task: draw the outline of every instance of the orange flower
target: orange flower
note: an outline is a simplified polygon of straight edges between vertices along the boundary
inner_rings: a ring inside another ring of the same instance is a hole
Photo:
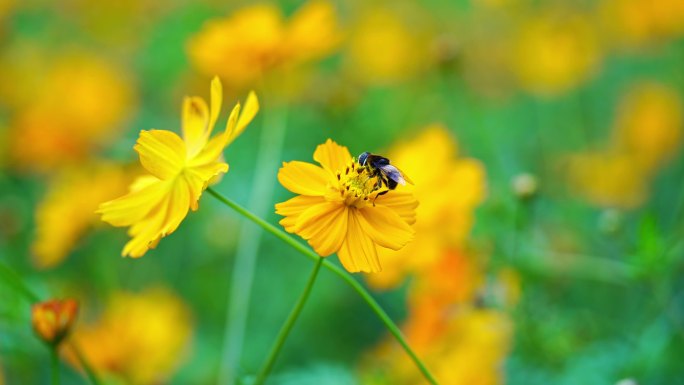
[[[389,191],[385,188],[376,188],[377,180],[351,156],[347,148],[328,139],[324,144],[318,146],[312,157],[323,167],[297,161],[284,163],[278,174],[278,179],[285,188],[301,195],[276,205],[276,213],[286,217],[279,222],[289,232],[298,234],[308,241],[317,253],[324,257],[336,252],[345,268],[351,272],[380,272],[381,268],[378,256],[378,248],[401,249],[413,238],[414,232],[410,225],[415,222],[415,209],[418,203],[411,193],[398,190]]]
[[[32,323],[35,333],[45,342],[52,345],[57,345],[67,336],[75,321],[78,310],[78,303],[72,299],[67,299],[63,300],[49,300],[32,305]]]

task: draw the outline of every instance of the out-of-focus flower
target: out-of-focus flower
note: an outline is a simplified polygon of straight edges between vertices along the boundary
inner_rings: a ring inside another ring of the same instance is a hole
[[[219,78],[214,78],[211,84],[211,107],[200,97],[189,97],[184,100],[182,120],[183,139],[172,131],[160,130],[142,130],[134,149],[138,152],[141,164],[150,173],[137,179],[131,186],[131,191],[122,197],[101,204],[97,211],[102,216],[102,220],[118,227],[129,227],[128,234],[133,238],[123,247],[122,256],[141,257],[151,248],[156,247],[160,239],[175,231],[190,210],[197,210],[202,193],[212,179],[228,171],[228,164],[222,160],[222,152],[249,124],[259,109],[255,93],[250,93],[246,101],[244,110],[240,113],[240,103],[233,108],[224,131],[211,138],[211,134],[219,115],[222,102],[222,86]]]
[[[95,163],[89,165],[64,170],[50,182],[47,194],[37,207],[35,212],[36,234],[32,245],[33,261],[38,268],[48,268],[53,267],[60,263],[74,247],[80,238],[93,226],[99,222],[95,212],[101,202],[114,198],[126,192],[126,187],[130,179],[125,171],[120,167],[112,164],[100,163]]]
[[[337,27],[334,7],[330,2],[323,0],[311,0],[303,6],[286,23],[279,8],[274,5],[263,4],[243,8],[227,18],[210,20],[205,25],[202,30],[189,41],[188,52],[192,62],[203,74],[218,74],[231,88],[253,87],[267,76],[280,71],[287,71],[330,54],[340,40],[340,33]]]
[[[570,188],[582,197],[591,203],[598,206],[616,208],[633,208],[639,206],[646,199],[648,188],[647,184],[649,173],[638,163],[634,157],[624,154],[605,152],[586,152],[571,156],[568,160],[568,177]]]
[[[656,1],[646,0],[604,0],[601,4],[601,10],[602,20],[612,39],[620,45],[633,46],[644,45],[659,40],[681,36],[684,32],[684,3],[678,0],[660,0]]]
[[[623,98],[619,105],[614,130],[614,146],[620,151],[631,155],[647,169],[656,169],[672,158],[682,146],[682,132],[684,120],[682,100],[676,91],[663,85],[655,83],[640,83],[632,88]]]
[[[17,0],[0,0],[0,21],[4,20],[7,16],[13,9],[15,5],[16,1]],[[2,27],[0,27],[0,34],[2,34]]]
[[[438,382],[444,384],[465,384],[494,385],[503,383],[503,362],[510,348],[513,326],[506,314],[496,310],[480,309],[463,309],[457,312],[428,310],[433,314],[427,318],[411,315],[407,323],[411,330],[422,331],[431,328],[437,328],[438,332],[417,344],[411,334],[406,335],[409,343],[431,371]],[[377,349],[371,352],[361,369],[365,382],[375,384],[412,385],[425,383],[420,373],[413,367],[404,351],[391,340],[385,340]],[[416,309],[414,315],[424,311]]]
[[[426,31],[427,26],[420,23],[415,17],[419,12],[412,12],[413,20],[395,9],[384,7],[374,7],[362,11],[355,22],[349,37],[347,52],[348,68],[356,78],[366,83],[377,84],[389,84],[405,80],[415,76],[427,68],[431,60],[431,45],[430,38]]]
[[[577,86],[589,78],[595,71],[599,65],[601,60],[598,40],[592,23],[586,17],[579,14],[570,14],[560,11],[551,11],[542,13],[521,22],[514,47],[514,67],[521,87],[531,92],[542,95],[554,95],[564,92]]]
[[[336,252],[345,268],[351,272],[381,272],[378,250],[384,248],[399,250],[413,238],[414,232],[411,226],[415,221],[415,209],[418,203],[412,193],[399,190],[388,191],[386,187],[377,188],[377,179],[366,168],[359,165],[346,148],[329,139],[323,144],[318,146],[312,157],[322,166],[296,161],[284,163],[278,174],[278,179],[285,188],[299,195],[287,201],[276,205],[276,213],[285,217],[279,222],[288,232],[297,234],[306,239],[319,255],[326,256]]]
[[[626,209],[637,207],[643,203],[648,196],[649,184],[660,168],[680,150],[682,142],[682,129],[684,118],[681,98],[672,90],[658,84],[644,83],[633,88],[621,101],[618,108],[611,141],[605,150],[577,153],[568,159],[568,175],[571,188],[593,204],[607,208]]]
[[[176,296],[163,289],[149,289],[139,294],[119,292],[112,297],[103,313],[94,322],[79,325],[73,332],[72,339],[96,373],[107,378],[119,379],[125,383],[140,385],[165,383],[183,361],[192,336],[192,324],[190,311],[184,303]],[[78,368],[79,362],[70,350],[64,350],[69,362]]]
[[[133,98],[132,86],[125,76],[110,64],[102,60],[81,54],[56,57],[43,76],[39,86],[31,89],[27,92],[15,93],[9,102],[18,110],[12,119],[7,137],[10,162],[17,168],[35,171],[51,171],[57,167],[81,162],[112,139],[121,128],[121,124],[129,115]],[[15,84],[19,80],[12,79],[11,84]],[[21,68],[14,70],[21,72]]]
[[[416,139],[398,144],[387,153],[394,164],[398,164],[415,182],[415,186],[409,186],[421,204],[416,210],[419,220],[415,225],[416,237],[414,241],[398,252],[387,250],[381,250],[384,268],[383,273],[367,276],[369,283],[376,288],[390,288],[400,284],[407,275],[430,269],[448,249],[460,249],[472,226],[474,211],[486,194],[485,172],[481,163],[473,159],[457,157],[457,145],[445,127],[438,125],[428,126]],[[430,166],[426,168],[425,159],[430,159]]]
[[[31,315],[33,328],[37,336],[50,345],[58,345],[70,332],[75,322],[78,311],[78,303],[72,299],[58,300],[54,299],[34,304],[31,310]]]

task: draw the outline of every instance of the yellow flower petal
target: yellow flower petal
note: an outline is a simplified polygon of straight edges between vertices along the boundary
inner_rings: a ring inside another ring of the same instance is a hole
[[[394,250],[399,250],[412,240],[414,235],[414,230],[394,211],[388,207],[380,205],[374,207],[370,206],[362,209],[358,209],[358,219],[364,232],[377,244],[380,246]]]
[[[285,217],[279,222],[288,232],[293,233],[295,232],[295,225],[300,214],[313,205],[324,202],[324,198],[319,196],[312,196],[300,195],[283,202],[275,205],[276,213]]]
[[[342,244],[341,248],[338,252],[338,256],[345,269],[352,273],[357,272],[379,272],[382,270],[380,265],[376,246],[368,235],[364,231],[357,217],[358,213],[354,208],[348,211],[348,226],[345,240]]]
[[[142,177],[138,179],[148,183],[145,187],[135,190],[121,197],[101,204],[96,212],[102,215],[102,220],[109,223],[114,226],[124,227],[129,226],[143,219],[153,209],[159,204],[170,188],[170,182],[157,179],[153,182],[149,177]],[[138,182],[137,180],[134,185]]]
[[[400,216],[407,224],[411,225],[416,222],[416,214],[415,210],[419,203],[418,202],[413,194],[409,192],[395,190],[390,193],[378,197],[375,202],[376,206],[385,206],[390,208]]]
[[[292,192],[303,195],[316,196],[320,196],[325,195],[330,175],[322,168],[309,163],[297,161],[284,162],[278,173],[278,180],[285,188]]]
[[[185,144],[179,136],[173,132],[162,130],[142,130],[134,149],[138,152],[141,164],[153,175],[162,180],[174,177],[181,171],[185,163],[186,152],[186,148]]]
[[[215,162],[206,165],[189,168],[183,173],[190,190],[190,208],[195,212],[198,208],[198,202],[202,193],[211,179],[220,174],[227,172],[229,168],[228,164],[221,162]]]
[[[209,137],[212,126],[209,125],[209,109],[205,101],[199,97],[186,97],[183,104],[182,121],[182,127],[183,139],[187,147],[188,156],[191,157],[199,151],[206,143]]]
[[[334,174],[338,171],[344,170],[351,162],[352,158],[347,147],[338,144],[330,139],[329,139],[323,144],[319,145],[313,155],[313,159],[322,165],[327,170]]]
[[[318,254],[324,257],[338,251],[346,235],[347,227],[347,207],[334,202],[324,202],[311,206],[299,215],[296,223],[295,230],[302,238],[306,239]]]
[[[212,80],[210,88],[210,112],[209,133],[213,129],[220,113],[222,104],[222,86],[221,82],[219,78],[215,76]]]

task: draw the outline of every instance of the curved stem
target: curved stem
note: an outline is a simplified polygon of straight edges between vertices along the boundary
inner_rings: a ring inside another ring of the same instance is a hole
[[[323,261],[323,257],[319,257],[310,276],[306,286],[300,297],[288,317],[285,323],[282,327],[270,352],[266,362],[258,375],[254,385],[262,385],[265,381],[272,369],[279,353],[283,346],[283,345],[303,308],[309,296]]]
[[[57,348],[56,346],[50,346],[51,362],[51,385],[59,385],[60,381],[59,374],[59,358]]]
[[[246,222],[241,225],[240,237],[243,241],[237,247],[226,310],[222,355],[218,383],[222,385],[230,385],[235,383],[245,337],[245,331],[253,281],[259,246],[261,240],[262,230],[252,223]],[[256,172],[251,191],[251,195],[248,205],[250,211],[262,216],[268,209],[275,183],[276,177],[273,165],[278,163],[282,150],[286,127],[287,111],[285,107],[272,109],[270,114],[265,115],[256,164]]]
[[[436,385],[437,383],[425,366],[413,351],[405,340],[400,330],[378,303],[373,298],[358,281],[341,268],[323,259],[322,266],[340,277],[356,291],[363,298],[410,357],[426,379],[431,384]],[[310,249],[294,239],[285,232],[253,214],[241,206],[211,188],[206,188],[208,193],[240,214],[254,222],[268,232],[280,239],[305,256],[314,261],[318,261],[320,257]]]

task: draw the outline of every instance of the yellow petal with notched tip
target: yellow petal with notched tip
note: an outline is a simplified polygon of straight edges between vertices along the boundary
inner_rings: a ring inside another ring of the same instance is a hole
[[[142,166],[153,175],[162,180],[174,177],[180,173],[184,167],[186,155],[186,146],[182,139],[176,134],[172,132],[163,130],[152,130],[148,131],[142,130],[134,149],[138,152]]]
[[[284,162],[278,173],[278,180],[284,187],[294,193],[311,196],[321,196],[325,195],[330,176],[325,170],[312,164],[298,161],[292,161],[290,162]]]
[[[363,230],[357,216],[358,214],[355,209],[351,209],[347,211],[348,213],[348,224],[346,237],[338,253],[338,256],[345,269],[352,273],[357,272],[379,272],[382,270],[380,265],[376,246],[368,235]]]
[[[313,159],[323,166],[327,170],[333,174],[344,169],[349,166],[352,159],[352,157],[347,147],[340,145],[330,139],[328,139],[325,143],[318,146],[314,152]]]
[[[414,230],[394,211],[388,207],[380,205],[373,207],[367,207],[362,209],[358,209],[358,218],[362,229],[374,242],[380,246],[394,250],[399,250],[414,238]]]

